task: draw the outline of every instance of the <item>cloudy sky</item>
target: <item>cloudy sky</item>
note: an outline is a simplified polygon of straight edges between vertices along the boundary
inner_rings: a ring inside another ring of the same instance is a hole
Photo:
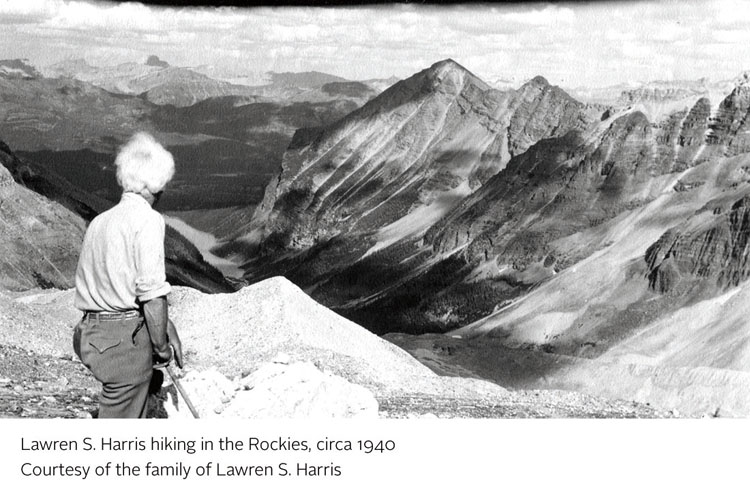
[[[613,85],[620,82],[698,78],[704,76],[717,80],[731,78],[750,67],[750,0],[636,1],[582,3],[455,4],[448,6],[410,4],[323,8],[308,7],[260,8],[216,7],[159,7],[137,3],[48,0],[0,0],[0,59],[26,58],[39,67],[67,58],[82,57],[95,66],[143,60],[152,53],[177,66],[213,65],[223,71],[238,73],[319,70],[352,79],[398,76],[404,78],[441,59],[452,58],[484,79],[524,80],[539,74],[564,87]]]

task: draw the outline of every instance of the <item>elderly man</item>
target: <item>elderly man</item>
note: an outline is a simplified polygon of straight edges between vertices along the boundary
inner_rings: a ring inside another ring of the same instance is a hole
[[[154,364],[168,363],[173,357],[178,366],[182,367],[181,344],[174,326],[168,317],[167,296],[171,289],[166,280],[164,256],[165,221],[153,208],[174,173],[174,162],[171,154],[146,133],[138,133],[121,148],[115,161],[117,168],[117,180],[124,193],[117,205],[94,218],[85,235],[76,273],[75,306],[85,314],[75,329],[73,342],[76,354],[102,384],[99,418],[145,418],[147,400]]]

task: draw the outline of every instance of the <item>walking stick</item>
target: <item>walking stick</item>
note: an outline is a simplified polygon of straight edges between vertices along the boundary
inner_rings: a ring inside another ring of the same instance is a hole
[[[167,365],[165,369],[169,375],[173,383],[182,397],[190,411],[195,419],[199,419],[199,414],[198,412],[190,400],[185,389],[173,371],[171,365]]]

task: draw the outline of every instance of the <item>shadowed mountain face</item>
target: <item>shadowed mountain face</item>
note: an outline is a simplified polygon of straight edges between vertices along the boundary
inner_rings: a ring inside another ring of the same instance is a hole
[[[9,205],[2,211],[7,238],[3,237],[10,246],[5,248],[4,264],[10,271],[2,273],[6,289],[26,289],[37,286],[48,287],[71,287],[74,282],[74,275],[86,222],[113,205],[110,201],[96,196],[76,186],[42,166],[22,160],[13,154],[4,142],[0,142],[0,161],[7,169],[2,181],[4,185],[1,202]],[[228,292],[237,289],[220,272],[204,261],[199,251],[186,239],[167,225],[165,244],[166,271],[169,283],[188,286],[207,292]]]

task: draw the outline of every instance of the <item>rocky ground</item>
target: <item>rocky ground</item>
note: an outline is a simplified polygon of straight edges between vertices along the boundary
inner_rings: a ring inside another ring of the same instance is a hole
[[[176,287],[170,297],[170,310],[184,344],[185,370],[177,373],[203,417],[306,417],[319,414],[392,418],[631,418],[673,417],[643,404],[599,398],[558,390],[510,390],[481,379],[437,375],[403,350],[316,303],[286,279],[274,277],[231,294],[207,295],[191,289]],[[73,291],[43,291],[0,294],[0,417],[27,418],[87,418],[95,415],[99,385],[72,353],[71,329],[80,316],[72,306]],[[152,402],[153,417],[190,417],[168,377]]]
[[[607,401],[572,392],[554,391],[511,391],[503,398],[459,398],[447,396],[394,394],[377,397],[379,405],[379,416],[385,418],[415,418],[424,417],[447,418],[671,418],[674,414],[657,411],[646,405],[622,401]],[[0,345],[0,418],[90,418],[96,414],[99,385],[80,363],[69,356],[58,357],[36,353],[15,347]],[[152,407],[158,405],[157,397],[153,397]],[[164,413],[151,413],[156,418]]]
[[[99,386],[84,366],[69,356],[59,357],[41,354],[15,347],[0,345],[0,417],[29,418],[89,418],[96,411]]]

